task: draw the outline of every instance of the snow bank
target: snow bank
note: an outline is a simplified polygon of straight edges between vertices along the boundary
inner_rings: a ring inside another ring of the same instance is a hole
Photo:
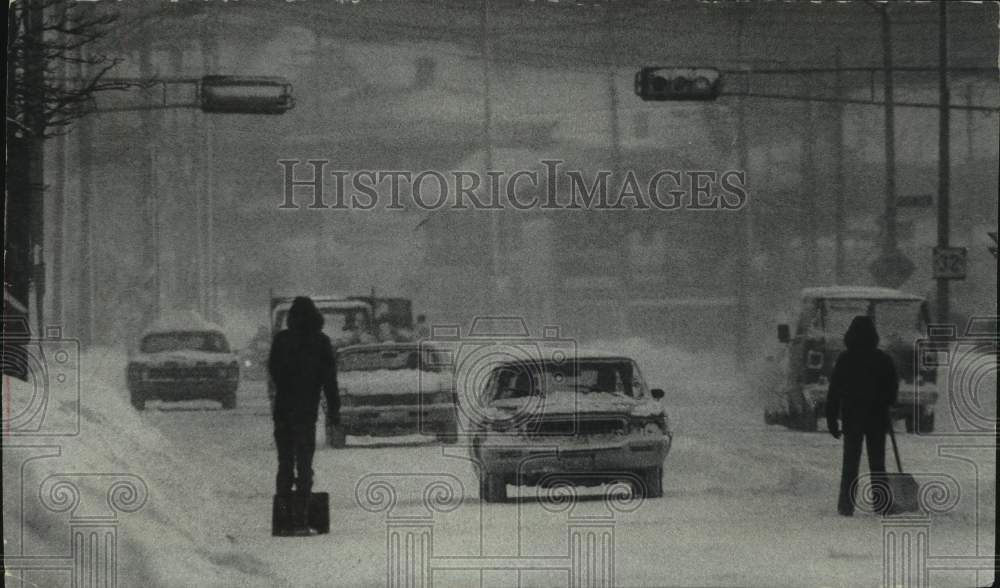
[[[26,556],[68,553],[69,512],[56,513],[42,504],[43,482],[53,474],[69,475],[80,496],[79,505],[98,505],[107,514],[112,476],[135,475],[147,491],[144,504],[140,493],[133,497],[140,508],[134,512],[118,512],[117,537],[118,584],[123,586],[272,585],[274,581],[250,558],[219,546],[227,546],[226,538],[212,533],[212,521],[219,519],[220,507],[209,460],[179,452],[176,447],[129,404],[122,380],[125,361],[123,353],[99,349],[81,357],[80,433],[71,437],[5,437],[3,461],[4,493],[4,538],[30,537],[19,544]],[[58,448],[58,455],[21,464],[16,445],[48,446]],[[34,386],[11,378],[4,378],[4,399],[9,401],[31,393]],[[62,404],[48,409],[70,413],[73,407]]]

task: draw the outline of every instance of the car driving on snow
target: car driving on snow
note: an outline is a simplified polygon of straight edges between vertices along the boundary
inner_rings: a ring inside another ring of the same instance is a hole
[[[481,498],[488,502],[504,501],[507,496],[507,485],[535,486],[559,483],[587,486],[595,486],[612,482],[624,482],[630,485],[634,493],[648,497],[662,497],[663,465],[673,440],[668,417],[662,404],[663,390],[648,388],[635,362],[629,357],[614,354],[582,352],[570,360],[558,353],[538,359],[501,361],[493,366],[478,397],[480,407],[463,412],[477,415],[471,422],[471,458],[477,463]]]
[[[132,405],[139,410],[144,410],[147,400],[176,401],[199,399],[218,400],[225,409],[235,408],[239,376],[239,367],[236,354],[231,351],[229,344],[220,327],[191,315],[160,320],[142,334],[137,348],[130,353],[126,371],[126,379]]]
[[[782,424],[799,430],[816,431],[818,419],[824,415],[830,375],[840,352],[844,350],[843,337],[853,318],[859,315],[871,316],[875,323],[880,339],[880,347],[893,358],[900,381],[898,400],[891,412],[893,418],[905,420],[907,431],[933,432],[934,426],[934,407],[938,397],[936,386],[936,369],[923,367],[914,368],[915,343],[927,334],[928,310],[924,298],[894,289],[852,286],[833,286],[802,289],[797,319],[793,333],[788,325],[778,325],[778,338],[785,348],[772,365],[766,397],[765,422],[769,424]]]
[[[358,436],[373,435],[396,435],[410,433],[435,433],[441,441],[453,442],[457,431],[455,396],[452,374],[434,354],[439,353],[427,344],[389,342],[385,343],[349,346],[337,350],[338,383],[341,406],[339,426],[330,426],[327,431],[328,444],[332,447],[344,447],[346,435]]]

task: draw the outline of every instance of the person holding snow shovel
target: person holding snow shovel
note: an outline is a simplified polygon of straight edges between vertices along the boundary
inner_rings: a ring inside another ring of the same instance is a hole
[[[844,337],[845,350],[838,357],[830,379],[826,405],[827,430],[836,438],[844,437],[842,471],[838,502],[838,513],[844,516],[852,516],[855,508],[852,486],[858,476],[862,447],[866,446],[872,487],[887,487],[885,459],[886,437],[890,425],[889,409],[896,402],[899,384],[894,362],[889,355],[878,349],[879,338],[873,319],[867,316],[855,316]],[[888,500],[883,504],[876,504],[876,510],[885,515],[890,510],[891,504]]]
[[[278,470],[276,478],[276,492],[282,504],[290,504],[291,533],[298,535],[311,535],[309,523],[309,501],[313,483],[312,461],[315,449],[316,423],[318,417],[321,389],[326,394],[327,408],[327,424],[336,424],[340,406],[334,352],[330,339],[322,331],[323,317],[309,297],[296,297],[287,315],[287,329],[280,331],[274,338],[268,361],[268,368],[276,390],[273,406],[274,436],[278,454]]]

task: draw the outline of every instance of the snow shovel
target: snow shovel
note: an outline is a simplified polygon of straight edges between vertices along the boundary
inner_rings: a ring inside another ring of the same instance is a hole
[[[891,421],[888,428],[898,472],[886,474],[890,492],[890,502],[888,514],[915,512],[919,510],[918,496],[919,492],[919,486],[913,476],[903,472],[893,427]]]

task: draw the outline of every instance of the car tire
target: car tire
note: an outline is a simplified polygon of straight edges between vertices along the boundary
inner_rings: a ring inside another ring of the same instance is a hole
[[[136,410],[141,411],[145,410],[145,397],[141,393],[134,391],[130,391],[130,401],[132,405]]]
[[[235,392],[229,393],[220,398],[221,407],[226,410],[230,410],[235,408],[237,401]]]
[[[638,474],[641,480],[633,484],[633,492],[637,497],[646,498],[661,498],[663,495],[663,469],[661,465],[640,470]]]
[[[935,417],[934,413],[922,413],[918,422],[919,427],[918,432],[922,434],[927,433],[932,433],[934,430],[934,425]]]
[[[328,425],[326,428],[327,445],[332,448],[337,449],[341,449],[346,447],[346,431],[343,427],[335,425]]]
[[[446,444],[456,444],[458,435],[457,432],[457,426],[455,423],[451,423],[443,430],[437,433],[436,437],[439,442]]]
[[[487,472],[483,472],[480,477],[480,499],[485,502],[490,503],[505,502],[507,498],[506,482],[503,477],[495,474],[491,474]]]

